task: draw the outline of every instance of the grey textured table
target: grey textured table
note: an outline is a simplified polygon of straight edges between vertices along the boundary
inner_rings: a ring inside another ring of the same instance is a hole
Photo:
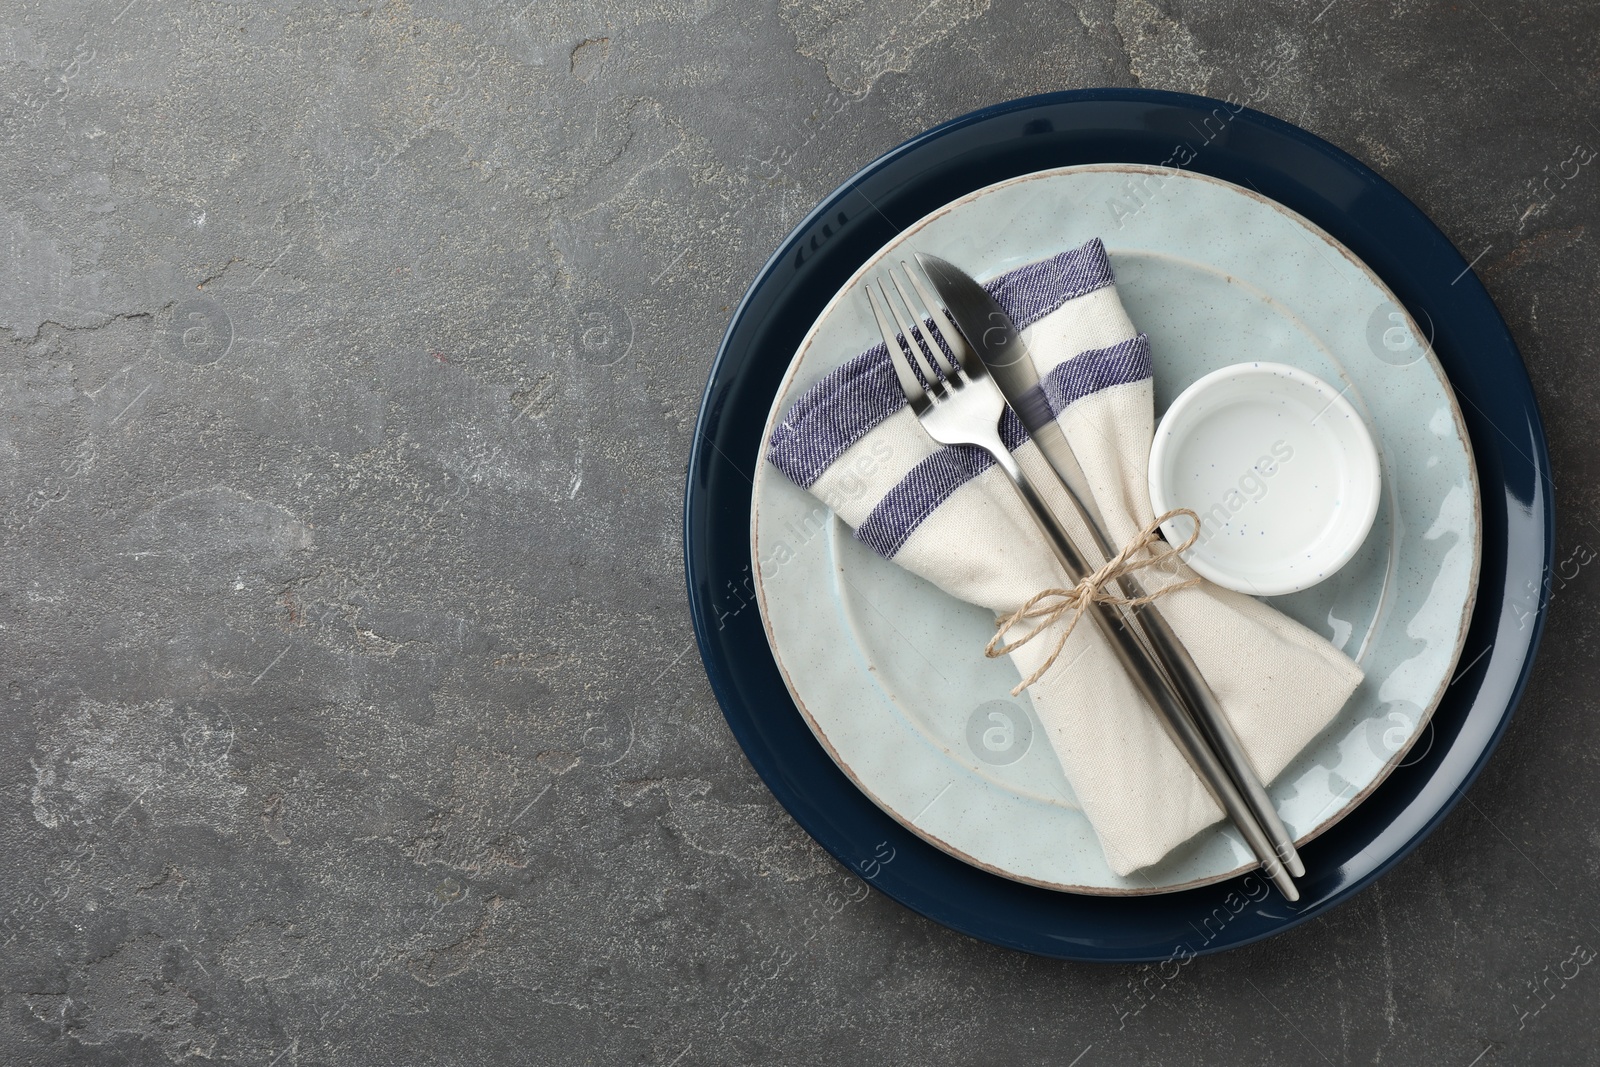
[[[1559,580],[1538,671],[1507,738],[1466,801],[1413,857],[1346,905],[1282,938],[1176,969],[1067,965],[1010,953],[953,934],[866,890],[799,830],[754,775],[721,719],[691,644],[679,549],[682,478],[698,396],[732,304],[802,212],[863,163],[926,126],[998,100],[1071,86],[1136,85],[1243,96],[1364,158],[1422,206],[1475,264],[1521,344],[1552,434],[1562,561],[1594,559],[1597,247],[1600,166],[1572,164],[1600,147],[1600,10],[1587,3],[932,0],[796,3],[231,4],[114,0],[0,8],[0,648],[4,652],[0,789],[0,1064],[123,1064],[701,1064],[1593,1064],[1600,972],[1581,964],[1599,946],[1594,621],[1600,576],[1574,563]]]

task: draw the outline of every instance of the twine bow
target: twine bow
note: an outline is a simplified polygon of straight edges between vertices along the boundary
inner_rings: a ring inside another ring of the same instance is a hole
[[[1010,692],[1015,697],[1040,679],[1056,662],[1073,630],[1086,611],[1096,602],[1133,608],[1150,602],[1177,590],[1198,584],[1202,579],[1195,577],[1166,586],[1146,595],[1128,598],[1105,587],[1125,575],[1150,565],[1175,563],[1179,554],[1191,547],[1199,537],[1200,521],[1197,514],[1189,508],[1176,508],[1158,517],[1144,527],[1111,559],[1070,588],[1051,588],[1040,591],[1015,611],[999,621],[997,632],[984,649],[987,658],[1004,656],[1026,644],[1065,616],[1071,615],[1045,662]],[[1194,523],[1194,531],[1182,545],[1136,559],[1142,551],[1164,543],[1157,531],[1162,524],[1179,515],[1187,515]],[[1028,620],[1040,620],[1022,636],[1008,643],[1003,643],[1007,634]]]

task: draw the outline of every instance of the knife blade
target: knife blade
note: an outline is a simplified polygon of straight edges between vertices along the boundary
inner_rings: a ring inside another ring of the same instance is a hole
[[[1049,408],[1040,385],[1038,372],[1009,316],[981,285],[944,259],[917,252],[916,259],[933,282],[954,321],[972,345],[1053,470],[1097,530],[1103,529],[1103,521],[1085,473]],[[1110,556],[1102,554],[1097,565]]]
[[[979,357],[1063,486],[1102,563],[1114,555],[1086,476],[1041,390],[1037,369],[1018,330],[1003,307],[974,279],[944,259],[918,252],[915,257],[945,305],[951,320]],[[1153,601],[1125,614],[1158,659],[1194,719],[1270,839],[1275,851],[1293,877],[1304,876],[1304,867],[1292,839],[1238,741],[1213,692]],[[1124,576],[1136,593],[1145,592],[1136,575]]]

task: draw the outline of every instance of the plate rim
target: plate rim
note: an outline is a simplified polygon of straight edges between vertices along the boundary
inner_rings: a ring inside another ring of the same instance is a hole
[[[686,476],[683,518],[686,585],[696,640],[713,691],[736,739],[774,796],[824,849],[848,867],[866,872],[868,861],[852,860],[835,834],[841,831],[795,791],[781,764],[757,746],[756,727],[746,720],[733,677],[717,656],[712,622],[721,618],[695,553],[701,515],[714,513],[708,499],[719,457],[739,472],[706,429],[717,427],[723,399],[719,393],[741,331],[777,268],[793,256],[798,261],[808,237],[814,250],[834,211],[869,178],[922,148],[967,127],[1032,110],[1071,105],[1127,105],[1168,108],[1198,116],[1225,107],[1233,119],[1276,139],[1282,146],[1335,165],[1366,191],[1377,191],[1386,212],[1404,217],[1427,246],[1415,254],[1462,268],[1460,296],[1487,317],[1487,343],[1516,357],[1503,371],[1514,379],[1517,429],[1528,434],[1529,456],[1503,430],[1499,432],[1527,465],[1525,497],[1514,497],[1522,517],[1514,524],[1509,506],[1504,540],[1496,529],[1495,555],[1504,557],[1505,573],[1495,596],[1503,608],[1513,591],[1506,584],[1513,576],[1513,546],[1525,553],[1536,546],[1542,568],[1554,557],[1554,502],[1549,479],[1548,439],[1520,350],[1491,298],[1464,258],[1433,221],[1395,187],[1344,150],[1292,124],[1247,107],[1197,95],[1150,89],[1095,88],[1059,91],[1006,101],[942,122],[880,155],[846,180],[809,212],[768,258],[737,305],[709,371],[697,419]],[[1514,663],[1498,664],[1505,612],[1481,620],[1495,642],[1478,658],[1488,662],[1468,686],[1463,723],[1488,728],[1473,735],[1477,750],[1435,768],[1408,799],[1401,800],[1390,822],[1350,852],[1347,860],[1386,849],[1363,874],[1338,883],[1310,907],[1284,909],[1271,901],[1256,902],[1254,929],[1189,952],[1200,955],[1249,944],[1291,929],[1351,897],[1410,854],[1452,812],[1498,745],[1527,686],[1548,616],[1549,586],[1539,582],[1526,638],[1512,642]],[[1020,923],[1005,925],[975,923],[969,913],[903,883],[887,889],[875,869],[864,877],[898,902],[944,926],[991,943],[1055,958],[1128,962],[1169,958],[1144,945],[1131,945],[1138,935],[1093,940],[1073,939]],[[1307,199],[1328,201],[1329,191],[1305,184],[1288,161],[1262,179],[1290,184]],[[1417,280],[1410,297],[1400,292],[1401,304],[1412,315],[1429,288]],[[1133,126],[1101,124],[1095,132],[1149,132]],[[1494,712],[1476,708],[1492,679]],[[1123,157],[1102,156],[1085,162],[1146,162],[1131,153]],[[1112,900],[1037,890],[1073,902]],[[1485,607],[1481,574],[1478,605],[1468,627],[1475,627]],[[951,892],[977,892],[981,888],[968,878]],[[1386,840],[1406,815],[1403,840]],[[1440,798],[1436,780],[1443,776],[1451,794]],[[1208,162],[1189,169],[1218,177]],[[1476,659],[1455,679],[1458,683],[1477,668]],[[1039,911],[1030,901],[1019,901],[1030,916]],[[1510,484],[1509,475],[1497,470],[1498,480]],[[1493,421],[1473,402],[1485,421]]]
[[[909,820],[881,797],[843,756],[807,704],[781,651],[768,606],[767,586],[758,566],[753,572],[755,598],[768,646],[791,700],[813,734],[844,775],[878,807],[908,831],[957,859],[997,876],[1052,891],[1087,896],[1122,897],[1158,896],[1221,883],[1250,873],[1256,865],[1248,862],[1230,869],[1158,886],[1114,886],[1053,882],[1006,869],[980,859]],[[1328,816],[1295,837],[1296,847],[1303,847],[1343,820],[1391,775],[1426,731],[1445,695],[1465,647],[1467,631],[1476,605],[1483,544],[1481,486],[1468,428],[1443,367],[1430,345],[1422,355],[1442,388],[1464,456],[1471,499],[1472,553],[1462,611],[1444,671],[1404,744],[1393,751],[1360,788]],[[799,364],[828,318],[846,298],[856,282],[918,231],[992,193],[1027,182],[1089,171],[1123,171],[1162,172],[1158,166],[1120,163],[1084,163],[1053,167],[1019,174],[970,191],[914,220],[865,258],[828,301],[797,344],[771,402],[761,438],[763,452],[783,414],[779,406],[799,370]],[[1290,208],[1224,178],[1178,170],[1182,179],[1222,187],[1229,193],[1261,204],[1328,244],[1386,298],[1401,307],[1399,298],[1363,260],[1324,228]],[[758,462],[752,490],[749,535],[752,559],[761,559],[758,494],[764,481],[778,476],[769,464]],[[1280,366],[1270,361],[1249,361],[1215,370],[1184,387],[1183,395],[1204,380],[1226,374],[1237,366]],[[1295,374],[1330,388],[1326,382],[1295,366],[1287,365]],[[1374,467],[1379,449],[1370,442]],[[1161,420],[1152,418],[1158,440]],[[1422,334],[1406,313],[1415,336]],[[1341,392],[1335,399],[1351,408]],[[1376,478],[1373,489],[1375,498],[1381,489]]]

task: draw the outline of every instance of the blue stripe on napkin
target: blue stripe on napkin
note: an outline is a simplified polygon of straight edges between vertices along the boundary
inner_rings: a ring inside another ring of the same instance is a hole
[[[788,478],[810,489],[834,460],[906,405],[885,346],[881,342],[832,371],[803,394],[772,434],[767,456]],[[967,482],[995,464],[992,457],[974,446],[947,446],[920,462],[880,500],[854,534],[884,557],[893,558],[922,522]],[[1101,240],[1095,238],[1081,247],[1000,275],[985,286],[1021,331],[1069,301],[1113,284],[1110,265]],[[1129,341],[1079,354],[1053,369],[1020,403],[1036,416],[1055,419],[1074,402],[1106,388],[1151,377],[1149,343],[1142,333]],[[1013,451],[1028,439],[1020,419],[1008,408],[1001,417],[1000,434],[1007,448]]]
[[[917,465],[883,497],[854,535],[885,557],[892,558],[918,526],[964,484],[995,464],[991,456],[974,446],[947,446]],[[1148,379],[1152,375],[1148,338],[1143,334],[1107,348],[1085,351],[1053,369],[1021,402],[1036,411],[1043,407],[1050,419],[1057,418],[1071,403],[1109,387]],[[1008,450],[1013,451],[1028,439],[1019,417],[1009,408],[1003,412],[1000,426],[1001,436]]]
[[[919,463],[892,489],[884,496],[855,532],[855,536],[886,558],[892,558],[919,524],[961,486],[995,464],[993,457],[977,446],[961,445],[944,447]],[[1000,435],[1007,449],[1013,451],[1029,439],[1020,421],[1008,408],[1001,417]]]
[[[1108,387],[1149,378],[1152,374],[1150,350],[1147,336],[1141,333],[1134,338],[1103,349],[1086,351],[1057,366],[1036,387],[1047,405],[1052,418],[1058,418],[1073,402]],[[1034,400],[1030,389],[1030,396],[1024,403]]]
[[[826,375],[793,405],[784,420],[774,429],[769,442],[768,459],[796,484],[808,489],[841,454],[907,403],[891,364],[886,346],[881,342]]]
[[[841,454],[906,404],[884,345],[880,342],[825,376],[801,396],[773,432],[768,449],[768,459],[798,485],[808,489]],[[1083,246],[1002,274],[984,285],[1021,331],[1058,308],[1067,301],[1113,284],[1111,268],[1103,244],[1097,237]]]

